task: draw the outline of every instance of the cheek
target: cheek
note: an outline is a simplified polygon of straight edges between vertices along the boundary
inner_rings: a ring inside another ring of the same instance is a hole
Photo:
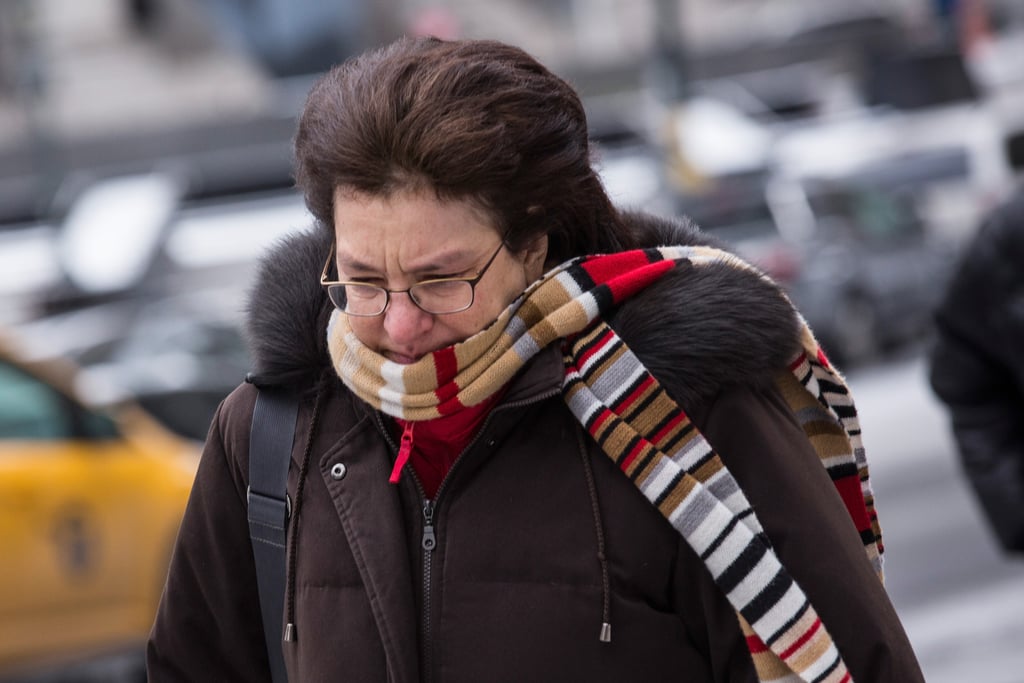
[[[547,265],[545,261],[541,259],[532,262],[524,268],[524,272],[525,284],[530,284],[541,278],[545,272]]]
[[[353,332],[356,336],[364,345],[375,348],[381,333],[383,316],[371,317],[360,317],[352,316],[349,323]]]
[[[485,327],[501,314],[512,302],[520,296],[527,284],[525,273],[521,269],[507,274],[498,289],[489,292],[478,312],[479,329]]]
[[[435,317],[433,332],[435,336],[433,340],[433,345],[447,346],[463,341],[483,329],[494,317],[488,317],[486,312],[474,306],[470,311],[446,316],[439,316]]]
[[[488,292],[486,296],[478,296],[473,307],[463,313],[450,316],[438,316],[437,323],[445,328],[447,336],[454,340],[461,341],[479,332],[489,326],[514,299],[522,290],[507,286],[500,291]]]
[[[536,278],[532,277],[529,269],[521,268],[515,271],[504,283],[502,302],[498,309],[498,313],[520,296],[523,292]],[[540,273],[536,276],[539,277]]]

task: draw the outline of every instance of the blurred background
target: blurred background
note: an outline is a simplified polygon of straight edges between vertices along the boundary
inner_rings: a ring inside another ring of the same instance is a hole
[[[290,231],[309,229],[310,218],[292,186],[290,143],[298,110],[316,75],[348,56],[406,33],[496,38],[521,45],[575,85],[585,99],[603,179],[618,203],[691,218],[782,282],[848,380],[858,400],[887,548],[888,585],[930,681],[1024,682],[1024,562],[1001,554],[961,474],[945,414],[927,387],[926,366],[934,306],[981,217],[1015,190],[1024,169],[1024,3],[1013,0],[514,0],[0,0],[0,681],[141,681],[141,651],[199,450],[217,402],[242,380],[250,362],[239,330],[255,261],[268,245]]]

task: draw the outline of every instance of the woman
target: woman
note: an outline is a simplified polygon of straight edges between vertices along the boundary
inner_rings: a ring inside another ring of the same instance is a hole
[[[808,437],[804,416],[822,412],[817,402],[793,408],[803,391],[786,366],[811,339],[777,286],[707,243],[696,229],[613,208],[591,166],[584,110],[574,90],[522,51],[491,41],[404,40],[333,69],[312,89],[296,137],[297,179],[319,228],[288,241],[267,258],[250,302],[249,332],[258,369],[254,384],[302,392],[288,487],[293,506],[289,530],[284,655],[290,680],[420,681],[782,681],[792,668],[809,680],[918,681],[921,671],[869,557],[876,542],[853,467],[859,518],[855,524]],[[269,680],[246,518],[249,433],[256,388],[246,383],[225,400],[213,423],[148,649],[153,680]],[[816,431],[845,439],[836,419]]]

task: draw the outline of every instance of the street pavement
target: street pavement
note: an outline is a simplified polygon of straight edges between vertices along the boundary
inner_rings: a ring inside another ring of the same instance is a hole
[[[1010,558],[1000,551],[962,474],[945,411],[928,388],[925,356],[920,353],[847,374],[857,404],[885,543],[886,584],[930,683],[1024,683],[1024,555]]]

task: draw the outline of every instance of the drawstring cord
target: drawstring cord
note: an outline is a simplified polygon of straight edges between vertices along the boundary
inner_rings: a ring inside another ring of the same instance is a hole
[[[321,405],[325,392],[327,382],[321,381],[315,397],[313,411],[310,421],[309,433],[305,447],[302,461],[299,472],[291,528],[292,541],[289,547],[287,574],[288,578],[286,600],[286,624],[283,636],[284,642],[294,642],[297,638],[294,622],[295,602],[295,568],[298,542],[299,520],[303,498],[303,493],[312,451],[312,446],[319,423]]]
[[[591,503],[593,519],[597,542],[597,558],[601,567],[602,590],[602,623],[599,635],[600,642],[611,642],[610,605],[610,584],[607,557],[605,551],[605,540],[600,509],[595,482],[589,455],[582,432],[579,428],[576,432],[579,452],[583,463],[584,473]]]

